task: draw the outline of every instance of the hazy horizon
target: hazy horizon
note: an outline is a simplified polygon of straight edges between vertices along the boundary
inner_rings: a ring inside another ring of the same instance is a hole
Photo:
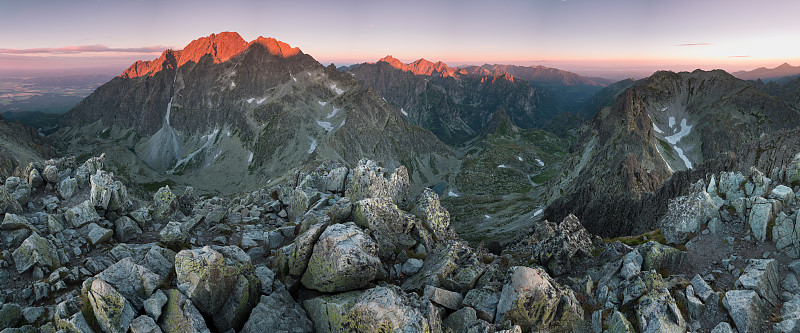
[[[90,71],[118,74],[137,60],[153,60],[167,48],[180,49],[194,39],[224,31],[236,31],[249,41],[259,36],[272,37],[298,47],[324,64],[346,65],[375,61],[390,54],[404,62],[411,62],[420,58],[444,62],[451,66],[491,64],[539,65],[571,71],[582,75],[607,77],[613,79],[646,76],[657,70],[690,71],[696,69],[750,70],[761,67],[772,68],[784,63],[800,66],[800,23],[792,17],[800,8],[800,2],[785,0],[757,4],[744,1],[661,1],[612,0],[601,3],[585,0],[500,1],[496,2],[460,1],[387,3],[351,0],[333,3],[317,1],[299,3],[244,1],[221,4],[209,1],[162,1],[110,2],[81,0],[72,2],[51,1],[25,2],[0,1],[0,76],[12,73],[67,73]]]

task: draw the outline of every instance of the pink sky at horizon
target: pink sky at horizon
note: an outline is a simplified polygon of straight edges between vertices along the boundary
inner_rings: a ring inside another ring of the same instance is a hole
[[[0,0],[0,72],[26,69],[57,70],[103,68],[120,72],[137,60],[152,60],[168,47],[180,49],[194,39],[223,31],[238,31],[248,42],[261,35],[278,39],[299,48],[324,64],[346,65],[377,60],[389,54],[407,63],[420,58],[444,62],[451,66],[493,63],[555,67],[585,75],[619,74],[615,78],[644,76],[656,70],[724,69],[728,71],[751,70],[760,67],[772,68],[784,63],[800,65],[800,22],[793,15],[800,10],[800,1],[778,0],[756,3],[740,0],[647,0],[610,0],[602,2],[587,0],[478,1],[474,0],[394,3],[354,0],[336,2],[314,1],[295,2],[261,1],[236,1],[222,5],[212,1],[144,0],[125,2],[96,0],[15,2]]]

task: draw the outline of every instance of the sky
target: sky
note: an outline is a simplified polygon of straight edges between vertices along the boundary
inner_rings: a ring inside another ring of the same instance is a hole
[[[682,70],[722,68],[731,71],[777,66],[785,62],[800,66],[800,0],[602,0],[384,1],[380,0],[318,1],[299,0],[289,1],[69,0],[0,0],[0,71],[37,69],[43,71],[98,70],[121,72],[136,60],[153,60],[166,48],[181,49],[193,39],[224,31],[236,31],[249,41],[261,36],[272,37],[298,47],[324,64],[343,65],[375,61],[389,54],[407,63],[420,58],[443,61],[452,66],[471,64],[497,63],[554,67],[589,75],[641,76],[659,69]]]

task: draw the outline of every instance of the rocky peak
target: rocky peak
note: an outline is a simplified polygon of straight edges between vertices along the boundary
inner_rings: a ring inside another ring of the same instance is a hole
[[[404,70],[404,71],[408,70],[406,65],[399,60],[395,58],[391,55],[387,55],[387,56],[379,60],[378,62],[384,62],[398,69]]]
[[[207,54],[212,56],[214,63],[220,63],[228,60],[234,56],[239,54],[245,50],[248,44],[237,32],[223,32],[221,33],[199,38],[189,43],[180,53],[178,64],[179,67],[184,64],[191,61],[197,63],[201,58]]]
[[[258,38],[248,44],[248,47],[252,47],[252,45],[259,44],[265,46],[269,52],[271,54],[280,56],[284,58],[287,58],[301,53],[300,49],[296,47],[292,47],[288,44],[277,40],[273,38],[267,38],[259,36]]]

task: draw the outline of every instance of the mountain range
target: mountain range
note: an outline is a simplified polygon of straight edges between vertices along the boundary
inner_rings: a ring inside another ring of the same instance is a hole
[[[739,71],[731,73],[735,77],[745,80],[758,80],[771,81],[783,78],[789,76],[795,76],[800,75],[800,66],[792,66],[786,62],[774,68],[768,68],[762,67],[749,71]]]

